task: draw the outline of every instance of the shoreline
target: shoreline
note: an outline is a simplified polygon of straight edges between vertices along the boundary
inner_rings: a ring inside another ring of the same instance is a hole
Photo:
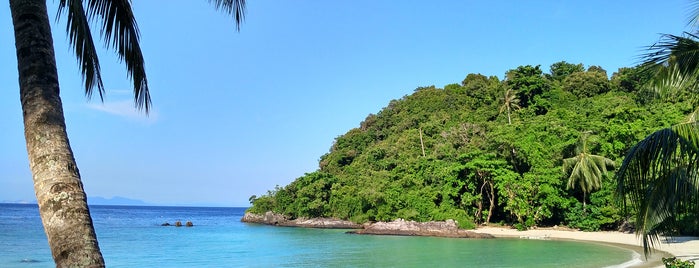
[[[660,243],[653,248],[647,259],[644,255],[641,239],[634,234],[615,231],[603,231],[589,232],[553,227],[542,227],[521,231],[505,226],[480,226],[473,230],[467,230],[459,229],[453,220],[421,223],[399,219],[389,222],[378,222],[358,224],[349,221],[330,218],[296,219],[290,220],[283,215],[270,212],[263,214],[257,214],[246,212],[241,220],[242,222],[281,226],[308,228],[327,228],[356,229],[351,233],[364,234],[387,235],[429,236],[446,237],[483,238],[534,239],[545,240],[565,240],[600,244],[628,249],[635,253],[630,261],[610,267],[664,267],[662,257],[675,257],[682,260],[689,260],[699,263],[699,237],[685,237],[661,238]]]
[[[638,254],[637,258],[621,265],[617,267],[664,267],[662,261],[662,257],[668,257],[673,256],[683,260],[699,261],[699,237],[679,237],[662,239],[645,261],[642,245],[640,238],[632,233],[627,233],[608,231],[588,232],[550,228],[540,228],[521,231],[512,228],[502,227],[481,226],[474,230],[474,232],[487,233],[499,238],[538,239],[567,240],[573,241],[597,243],[620,247],[632,250]]]

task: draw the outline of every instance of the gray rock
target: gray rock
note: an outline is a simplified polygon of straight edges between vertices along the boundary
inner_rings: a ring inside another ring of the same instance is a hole
[[[263,224],[281,226],[295,227],[318,228],[352,229],[358,229],[363,226],[350,221],[331,218],[315,218],[309,219],[305,218],[293,219],[294,220],[289,219],[283,215],[268,211],[263,215],[246,212],[241,220],[242,222]]]
[[[365,225],[363,229],[352,232],[358,234],[389,235],[422,236],[451,237],[456,238],[493,238],[495,237],[489,234],[478,233],[466,230],[459,229],[455,220],[423,222],[407,221],[402,219],[398,219],[391,222],[378,222]]]
[[[284,226],[304,227],[309,228],[317,228],[340,229],[359,229],[364,227],[360,224],[349,221],[332,218],[314,218],[310,219],[301,218],[289,221]]]
[[[495,238],[492,235],[459,229],[456,221],[452,220],[441,221],[423,222],[407,221],[400,219],[390,222],[385,222],[367,223],[362,225],[349,221],[330,218],[316,218],[308,219],[304,218],[294,219],[289,219],[283,215],[268,211],[263,215],[246,212],[241,220],[242,222],[263,224],[281,226],[315,228],[359,229],[348,233],[364,234],[387,235],[426,236],[464,238]]]

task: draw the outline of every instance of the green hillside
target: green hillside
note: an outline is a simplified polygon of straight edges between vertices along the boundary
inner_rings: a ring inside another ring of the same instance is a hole
[[[465,228],[486,222],[510,224],[523,228],[535,225],[564,225],[587,230],[614,229],[626,219],[614,201],[613,190],[615,186],[613,168],[602,177],[599,189],[593,187],[589,193],[583,192],[576,182],[568,189],[569,174],[564,173],[563,159],[578,156],[581,137],[586,137],[585,153],[606,157],[619,164],[629,148],[654,131],[683,121],[693,108],[681,92],[658,99],[653,91],[642,87],[645,77],[635,68],[622,68],[609,77],[601,67],[559,62],[552,65],[547,73],[538,66],[523,66],[507,71],[504,80],[471,73],[461,82],[447,85],[443,88],[419,87],[411,94],[390,102],[377,114],[369,114],[359,126],[336,138],[330,152],[320,157],[319,170],[304,175],[286,186],[276,188],[261,196],[251,196],[251,212],[259,213],[271,210],[292,217],[335,217],[360,222],[393,220],[397,218],[420,221],[455,219]]]

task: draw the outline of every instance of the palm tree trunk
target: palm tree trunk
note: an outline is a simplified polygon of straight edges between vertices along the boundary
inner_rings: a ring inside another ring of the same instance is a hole
[[[14,29],[20,88],[20,95],[24,119],[25,135],[30,166],[33,175],[34,187],[45,232],[57,267],[104,267],[104,261],[99,248],[78,169],[68,140],[60,96],[52,37],[45,0],[9,0]]]
[[[511,120],[510,109],[508,105],[507,109],[508,123],[508,125],[511,125]]]
[[[421,126],[419,130],[420,136],[420,141],[422,150],[422,154],[424,158],[425,156],[425,152],[423,140],[422,131]]]

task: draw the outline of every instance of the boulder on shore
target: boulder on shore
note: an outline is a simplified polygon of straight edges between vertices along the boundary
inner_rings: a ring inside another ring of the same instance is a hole
[[[267,211],[265,214],[258,214],[247,212],[244,215],[241,220],[241,222],[254,223],[264,224],[271,225],[278,225],[287,221],[288,221],[284,215],[275,213],[271,211]]]
[[[391,222],[379,222],[366,224],[363,229],[350,232],[356,234],[389,235],[420,236],[450,237],[455,238],[495,238],[492,235],[483,233],[478,233],[471,231],[459,229],[455,220],[440,221],[424,222],[406,221],[402,219],[398,219]]]
[[[300,218],[288,222],[289,225],[285,226],[305,227],[310,228],[319,228],[342,229],[356,229],[363,228],[362,224],[358,224],[350,221],[337,219],[333,218],[316,218],[308,219],[304,218]]]

